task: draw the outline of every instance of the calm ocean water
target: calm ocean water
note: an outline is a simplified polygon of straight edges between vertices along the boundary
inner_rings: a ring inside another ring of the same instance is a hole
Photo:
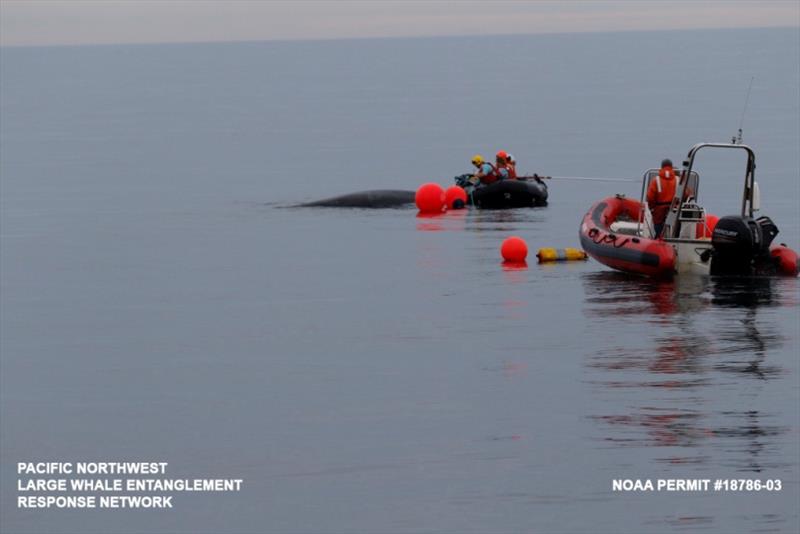
[[[417,218],[415,210],[283,209],[289,204],[367,188],[414,189],[425,180],[448,185],[476,152],[511,151],[524,171],[553,175],[636,179],[666,156],[678,162],[696,141],[728,141],[739,126],[748,85],[755,78],[744,122],[744,141],[756,149],[763,210],[782,229],[778,240],[800,249],[800,30],[788,29],[316,42],[2,49],[0,57],[0,290],[0,517],[3,532],[325,532],[796,532],[800,526],[800,286],[797,279],[738,281],[688,278],[662,283],[621,276],[594,262],[507,270],[499,263],[499,245],[508,234],[524,236],[530,248],[576,246],[579,220],[592,201],[616,192],[638,195],[639,183],[552,180],[550,206],[541,209],[452,213],[436,219]],[[24,511],[16,509],[16,461],[137,460],[168,461],[170,477],[244,478],[239,494],[175,494],[173,510]],[[782,481],[781,492],[613,493],[612,479],[741,478]],[[739,155],[709,153],[700,164],[703,202],[712,213],[736,213],[744,163]]]

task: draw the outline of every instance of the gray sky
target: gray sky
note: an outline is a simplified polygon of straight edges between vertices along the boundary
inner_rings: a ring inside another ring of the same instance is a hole
[[[520,1],[407,1],[385,0],[364,1],[302,0],[290,1],[250,0],[0,0],[0,45],[29,45],[266,40],[527,33],[672,29],[680,28],[800,27],[800,0],[734,0]]]

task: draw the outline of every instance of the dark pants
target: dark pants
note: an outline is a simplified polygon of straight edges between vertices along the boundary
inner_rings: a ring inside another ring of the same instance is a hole
[[[660,236],[663,229],[665,223],[661,222],[663,223],[654,223],[655,237],[659,237]]]

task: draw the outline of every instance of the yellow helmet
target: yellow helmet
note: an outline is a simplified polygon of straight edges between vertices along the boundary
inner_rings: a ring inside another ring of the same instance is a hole
[[[480,155],[474,155],[471,161],[473,165],[479,165],[483,163],[484,161],[483,157]]]

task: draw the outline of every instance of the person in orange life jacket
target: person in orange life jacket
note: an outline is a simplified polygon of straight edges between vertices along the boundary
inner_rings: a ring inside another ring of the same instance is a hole
[[[507,161],[508,159],[508,154],[502,150],[496,153],[496,162],[495,166],[497,171],[498,179],[502,180],[510,178],[510,174]]]
[[[479,183],[485,185],[491,184],[498,180],[498,175],[497,168],[489,162],[485,161],[481,155],[475,155],[471,161],[472,165],[476,167],[476,172],[470,180],[470,182],[476,185]]]
[[[677,185],[676,174],[673,168],[671,160],[665,158],[661,164],[661,168],[658,175],[649,183],[646,199],[652,215],[656,237],[660,236],[666,220]],[[691,190],[687,187],[684,192],[684,200],[693,194]]]
[[[517,179],[516,168],[516,160],[513,155],[507,153],[507,166],[509,174],[509,179]]]

